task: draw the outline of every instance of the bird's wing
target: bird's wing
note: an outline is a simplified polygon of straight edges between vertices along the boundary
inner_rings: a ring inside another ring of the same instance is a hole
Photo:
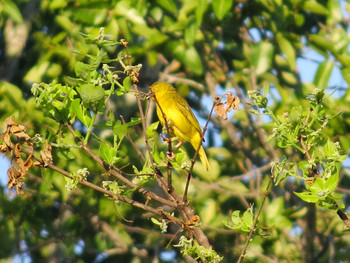
[[[198,130],[201,135],[202,132],[199,123],[191,109],[186,100],[181,97],[181,99],[178,104],[179,109],[189,122],[194,126],[196,130]],[[187,113],[189,112],[190,114]]]

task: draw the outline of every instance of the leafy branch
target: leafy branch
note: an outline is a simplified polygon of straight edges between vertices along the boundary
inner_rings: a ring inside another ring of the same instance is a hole
[[[335,192],[339,180],[339,176],[341,169],[341,163],[345,160],[347,156],[341,154],[341,150],[338,142],[334,142],[328,137],[324,131],[329,121],[339,115],[330,116],[325,109],[324,104],[326,97],[324,91],[316,88],[307,98],[309,106],[306,110],[301,106],[294,106],[290,112],[284,113],[280,116],[276,116],[267,106],[268,101],[266,96],[262,96],[258,91],[250,91],[249,96],[253,101],[253,105],[259,109],[250,111],[255,114],[265,114],[271,116],[274,121],[274,128],[268,140],[276,139],[278,147],[283,148],[291,147],[299,151],[305,158],[298,162],[290,162],[284,156],[280,162],[274,162],[273,165],[275,171],[274,182],[276,186],[283,180],[290,176],[294,177],[305,182],[305,192],[294,192],[299,198],[308,203],[314,203],[319,207],[335,211],[344,223],[346,227],[350,229],[349,221],[343,210],[344,204],[338,204],[343,195]],[[303,176],[298,176],[300,172]]]
[[[111,200],[128,204],[150,213],[159,218],[159,222],[176,224],[187,233],[189,239],[196,240],[196,251],[206,250],[206,257],[215,252],[211,250],[209,242],[199,224],[190,224],[193,220],[199,221],[199,217],[195,215],[193,210],[176,191],[168,191],[172,188],[171,181],[167,181],[158,167],[163,158],[154,141],[156,124],[151,124],[148,128],[143,107],[143,102],[146,98],[145,94],[139,91],[137,84],[141,65],[133,66],[126,41],[115,42],[108,39],[102,29],[99,36],[84,35],[91,48],[88,54],[79,54],[85,59],[76,63],[75,69],[76,77],[67,77],[65,85],[54,82],[49,84],[43,83],[34,83],[32,90],[38,107],[42,108],[45,115],[60,125],[57,131],[46,136],[40,135],[41,141],[37,141],[38,136],[32,137],[27,134],[25,127],[17,124],[11,119],[5,122],[5,133],[1,134],[1,151],[9,155],[13,160],[10,172],[10,182],[9,187],[16,187],[19,194],[23,193],[22,189],[27,171],[33,167],[45,168],[62,175],[67,178],[66,188],[70,191],[81,185],[92,189],[105,195]],[[90,182],[93,173],[86,168],[81,168],[75,171],[68,171],[53,163],[58,155],[63,156],[69,161],[81,154],[85,154],[103,171],[114,179],[103,180],[96,183]],[[108,108],[111,99],[117,99],[126,94],[130,94],[136,97],[139,112],[139,116],[133,116],[129,122],[121,115],[119,121],[115,116],[112,110]],[[137,169],[137,164],[129,163],[124,161],[126,154],[123,148],[124,139],[128,140],[137,154],[142,164],[142,169]],[[147,155],[141,151],[130,131],[141,123],[142,133],[146,147]],[[110,59],[105,50],[117,45],[122,45],[124,50],[118,54],[116,59]],[[104,139],[98,132],[100,128],[110,130],[110,136]],[[143,196],[142,200],[133,199],[133,192],[138,192]],[[149,190],[144,187],[156,180],[156,186]],[[124,171],[132,165],[134,172]],[[175,209],[182,219],[173,215]],[[184,246],[184,254],[189,253]],[[15,170],[16,166],[20,166],[20,170]],[[40,150],[40,156],[36,155]]]

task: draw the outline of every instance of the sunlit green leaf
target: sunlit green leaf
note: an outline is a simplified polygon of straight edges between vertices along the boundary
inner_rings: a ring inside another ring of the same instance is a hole
[[[331,61],[327,60],[319,64],[317,71],[314,78],[314,84],[320,89],[325,89],[328,87],[328,83],[330,78],[333,71],[334,63]]]
[[[277,34],[276,38],[280,48],[286,57],[291,70],[293,71],[295,70],[296,62],[296,57],[294,48],[288,39],[287,39],[281,34]]]
[[[319,201],[319,197],[316,195],[310,192],[305,192],[297,193],[299,192],[294,192],[295,196],[296,195],[304,201],[310,203],[317,203]]]
[[[273,47],[271,43],[267,42],[261,42],[253,47],[251,51],[250,57],[251,63],[255,70],[257,76],[258,76],[266,72],[271,67],[273,55]]]
[[[212,1],[213,9],[214,13],[219,20],[222,20],[227,13],[228,13],[231,8],[232,5],[234,1],[230,0],[214,0]]]
[[[86,85],[82,85],[81,88],[80,95],[84,103],[90,104],[99,102],[100,100],[104,98],[105,92],[103,88],[99,86],[96,86],[92,84],[84,84]]]
[[[208,5],[209,2],[206,0],[197,0],[197,5],[195,15],[196,13],[196,22],[199,27],[201,25],[203,20],[203,16],[207,9]]]
[[[305,11],[308,11],[312,13],[323,15],[328,15],[329,12],[327,8],[322,5],[322,4],[317,1],[313,0],[308,0],[304,2],[303,7]]]

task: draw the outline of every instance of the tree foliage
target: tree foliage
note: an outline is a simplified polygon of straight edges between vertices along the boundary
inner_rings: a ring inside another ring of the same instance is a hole
[[[245,261],[260,262],[322,262],[347,260],[349,222],[347,217],[349,178],[347,153],[349,149],[349,105],[347,100],[350,70],[349,35],[349,5],[347,1],[234,1],[224,0],[202,1],[136,1],[132,0],[108,1],[17,1],[5,0],[0,8],[1,48],[0,119],[3,129],[0,136],[1,150],[12,163],[8,173],[8,186],[17,190],[7,190],[2,186],[1,197],[0,258],[12,258],[19,255],[29,257],[35,262],[46,262],[50,260],[90,262],[142,261],[152,262],[170,255],[182,262],[219,262]],[[206,149],[212,169],[208,172],[194,157],[196,151],[186,144],[176,150],[171,140],[163,141],[161,128],[153,115],[155,103],[148,95],[148,86],[158,80],[172,83],[190,103],[204,128]],[[240,110],[231,111],[231,98],[241,102]],[[187,200],[182,197],[189,177],[190,181]],[[304,62],[314,67],[305,73]]]

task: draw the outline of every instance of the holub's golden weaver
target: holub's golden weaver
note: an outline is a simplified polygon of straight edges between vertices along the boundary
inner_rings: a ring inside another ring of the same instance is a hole
[[[160,82],[156,82],[150,87],[150,91],[153,93],[157,103],[157,115],[163,127],[165,123],[163,113],[168,122],[171,132],[170,136],[175,136],[182,142],[186,141],[190,142],[196,151],[200,146],[198,153],[200,159],[206,170],[210,169],[209,163],[204,149],[202,145],[202,131],[196,118],[186,100],[181,96],[171,84]]]

